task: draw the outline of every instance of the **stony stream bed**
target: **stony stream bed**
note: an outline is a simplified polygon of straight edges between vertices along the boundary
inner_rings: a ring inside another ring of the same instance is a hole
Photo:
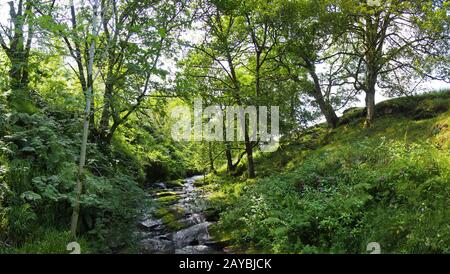
[[[141,253],[148,254],[216,254],[224,253],[224,246],[213,239],[210,234],[209,229],[215,220],[207,213],[209,209],[205,197],[205,193],[200,189],[195,186],[195,181],[203,179],[203,175],[198,175],[179,181],[153,184],[148,190],[148,200],[157,202],[149,202],[153,205],[144,210],[142,220],[138,223],[139,230],[138,232],[140,240],[139,244]]]

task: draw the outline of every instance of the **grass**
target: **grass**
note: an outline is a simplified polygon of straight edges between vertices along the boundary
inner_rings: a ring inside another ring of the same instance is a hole
[[[72,242],[75,242],[71,235],[69,231],[61,231],[53,229],[39,229],[33,233],[33,235],[22,246],[10,248],[0,247],[0,254],[67,254],[71,253],[71,250],[67,250],[67,245]],[[81,254],[91,253],[91,249],[88,242],[85,238],[80,238],[75,241],[80,245],[80,250]]]
[[[304,134],[283,142],[279,150],[270,154],[256,154],[255,158],[258,178],[254,180],[247,180],[244,175],[240,177],[231,177],[223,173],[208,176],[209,185],[203,187],[213,191],[209,198],[212,206],[222,211],[219,222],[212,231],[217,238],[230,243],[234,250],[260,250],[273,253],[364,253],[368,242],[372,241],[381,242],[383,253],[447,253],[450,239],[450,214],[446,208],[450,202],[450,91],[384,101],[377,105],[378,117],[370,129],[362,128],[364,116],[359,108],[345,113],[339,127],[331,131],[322,125],[311,128]]]

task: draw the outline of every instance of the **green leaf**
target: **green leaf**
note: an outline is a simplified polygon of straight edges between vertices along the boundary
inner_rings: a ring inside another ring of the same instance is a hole
[[[166,30],[162,28],[158,29],[158,32],[161,37],[164,38],[166,37]]]
[[[35,152],[35,149],[32,147],[27,146],[27,147],[22,148],[20,151],[25,152]]]
[[[38,194],[32,191],[27,191],[21,194],[21,198],[31,201],[34,201],[41,200],[41,196]]]

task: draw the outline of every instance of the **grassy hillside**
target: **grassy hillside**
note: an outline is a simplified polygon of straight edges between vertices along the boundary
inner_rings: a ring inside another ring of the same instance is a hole
[[[208,177],[210,184],[203,186],[213,191],[210,197],[211,205],[222,212],[213,232],[237,251],[247,252],[300,253],[365,253],[368,242],[380,242],[382,253],[449,253],[450,239],[450,153],[450,91],[411,97],[398,98],[380,103],[376,108],[379,116],[372,128],[362,129],[364,109],[353,109],[345,113],[338,128],[330,130],[320,125],[310,129],[287,142],[275,153],[257,156],[258,179],[250,180],[243,177],[232,177],[221,174]]]

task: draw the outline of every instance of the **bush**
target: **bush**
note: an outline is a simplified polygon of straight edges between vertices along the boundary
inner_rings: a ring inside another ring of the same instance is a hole
[[[31,232],[38,227],[53,227],[68,229],[75,195],[74,189],[78,169],[77,165],[80,143],[81,124],[77,119],[68,117],[66,122],[56,121],[53,117],[37,113],[36,114],[12,113],[7,124],[7,135],[2,138],[0,159],[1,163],[0,176],[2,180],[0,192],[0,239],[20,248],[31,241]],[[88,143],[88,153],[82,200],[80,219],[80,231],[84,233],[89,232],[97,250],[106,250],[132,241],[130,235],[135,226],[137,216],[143,196],[143,190],[139,188],[139,163],[122,145],[111,149],[99,148],[95,143]],[[131,176],[124,175],[125,172]]]
[[[143,206],[145,206],[144,199],[144,192],[133,178],[122,174],[117,174],[112,178],[87,177],[87,188],[86,193],[82,198],[83,209],[82,210],[83,219],[87,225],[91,225],[92,230],[88,232],[95,241],[95,248],[100,251],[114,251],[127,245],[134,242],[134,238],[133,233]]]

